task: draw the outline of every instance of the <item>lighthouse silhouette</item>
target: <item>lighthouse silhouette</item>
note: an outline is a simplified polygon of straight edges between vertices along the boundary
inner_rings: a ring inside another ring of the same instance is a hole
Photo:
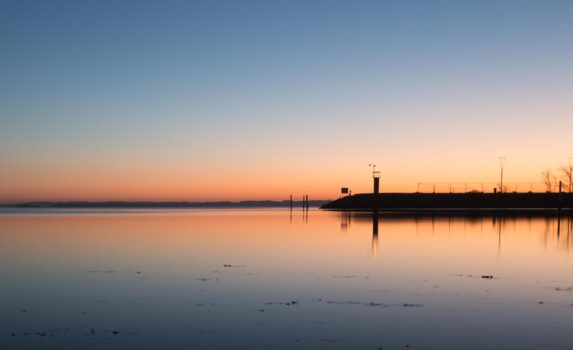
[[[369,164],[373,169],[372,175],[373,177],[373,193],[378,195],[379,191],[380,175],[380,171],[377,171],[376,169],[376,165],[374,164]]]

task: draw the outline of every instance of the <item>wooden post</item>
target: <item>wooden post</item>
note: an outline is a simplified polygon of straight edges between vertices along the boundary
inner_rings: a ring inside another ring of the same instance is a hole
[[[292,212],[293,206],[293,198],[291,193],[290,198],[290,209]]]

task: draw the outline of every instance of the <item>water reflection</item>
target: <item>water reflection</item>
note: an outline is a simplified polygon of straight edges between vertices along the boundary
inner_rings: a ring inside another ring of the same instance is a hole
[[[297,209],[292,210],[203,210],[115,212],[43,213],[0,216],[0,349],[126,349],[187,348],[294,349],[348,348],[365,349],[440,349],[449,348],[478,349],[501,348],[508,349],[573,348],[573,260],[569,258],[573,225],[571,217],[533,216],[438,216],[377,213],[332,212]]]
[[[573,217],[566,217],[560,216],[556,218],[545,218],[545,228],[543,231],[543,242],[545,246],[553,242],[560,249],[568,253],[572,250],[572,241],[571,237],[573,230]]]
[[[484,223],[491,222],[491,230],[497,234],[497,254],[500,259],[502,252],[502,237],[507,231],[518,232],[518,224],[527,226],[527,231],[531,231],[533,220],[544,222],[543,228],[539,230],[543,247],[546,248],[552,244],[568,254],[573,249],[573,217],[569,215],[523,215],[519,216],[513,215],[472,215],[468,216],[460,215],[453,216],[443,215],[425,215],[371,212],[361,212],[339,211],[341,232],[348,232],[353,220],[362,223],[371,222],[372,233],[371,246],[371,256],[376,257],[378,253],[379,243],[379,226],[387,223],[405,221],[414,221],[417,234],[431,233],[435,234],[437,230],[443,230],[443,226],[447,226],[447,232],[466,232],[467,225],[474,227],[479,226],[480,232],[484,232]],[[461,229],[457,226],[462,223]]]
[[[374,212],[372,215],[372,253],[373,257],[377,257],[378,247],[378,236],[379,220],[379,216],[378,212]]]

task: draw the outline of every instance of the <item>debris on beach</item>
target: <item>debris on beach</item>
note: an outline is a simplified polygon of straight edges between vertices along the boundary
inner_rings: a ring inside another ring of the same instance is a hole
[[[331,278],[338,279],[355,279],[357,278],[370,279],[370,276],[368,275],[363,276],[351,275],[332,275]]]
[[[421,307],[424,305],[420,304],[406,303],[401,305],[404,307]]]
[[[284,305],[288,306],[295,305],[299,305],[300,303],[300,301],[296,300],[291,300],[293,301],[281,302],[266,302],[265,305]]]
[[[492,275],[478,275],[466,274],[468,275],[462,274],[457,274],[452,276],[461,277],[474,278],[491,279],[498,279]]]
[[[382,303],[378,302],[364,302],[348,300],[346,301],[338,301],[328,300],[330,301],[325,301],[326,304],[345,305],[361,305],[371,307],[379,307],[383,308],[392,307],[413,307],[417,308],[419,307],[423,307],[423,304],[413,303],[391,304]],[[320,298],[319,301],[321,301]]]
[[[115,273],[115,270],[87,270],[86,273],[95,274],[110,274]]]
[[[54,335],[45,331],[37,331],[35,332],[22,332],[21,335],[24,336],[32,336],[45,337],[49,335],[51,337],[55,336]],[[16,335],[18,334],[14,333],[9,334],[13,337],[18,336]]]
[[[357,277],[356,275],[333,275],[330,277],[337,279],[353,279]]]

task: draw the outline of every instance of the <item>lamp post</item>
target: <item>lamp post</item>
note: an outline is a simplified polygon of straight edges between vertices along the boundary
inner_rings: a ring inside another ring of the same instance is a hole
[[[571,177],[573,170],[573,161],[572,163],[573,157],[569,157],[569,193],[573,192],[573,183],[571,183]]]
[[[504,165],[505,157],[500,157],[500,192],[503,193],[503,179]]]

